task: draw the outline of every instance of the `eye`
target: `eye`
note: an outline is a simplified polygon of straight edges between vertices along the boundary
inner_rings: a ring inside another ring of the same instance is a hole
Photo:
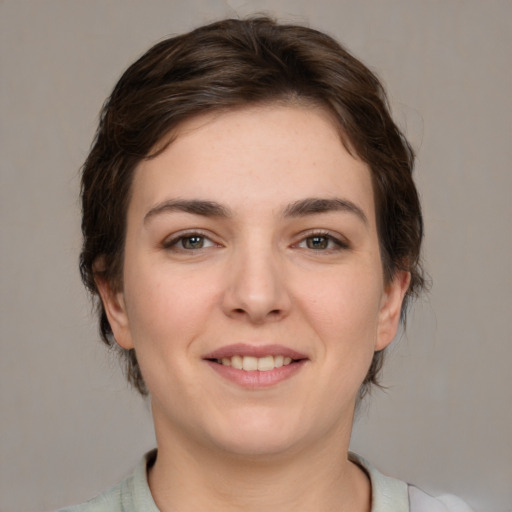
[[[204,235],[199,233],[191,233],[189,234],[184,234],[177,236],[165,241],[163,245],[165,249],[187,251],[191,251],[203,249],[217,245],[210,239]]]
[[[316,251],[324,251],[345,249],[348,248],[348,244],[345,242],[329,234],[325,233],[314,233],[300,241],[296,246],[300,248],[308,249]]]
[[[332,246],[333,243],[332,240],[325,236],[313,236],[309,237],[305,240],[307,248],[317,250],[322,250],[330,248],[330,244]]]
[[[211,241],[205,237],[200,235],[192,235],[185,237],[181,238],[178,243],[182,246],[180,247],[188,250],[199,249],[213,245]]]

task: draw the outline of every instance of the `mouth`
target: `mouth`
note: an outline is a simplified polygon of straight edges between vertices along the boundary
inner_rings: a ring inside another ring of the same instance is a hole
[[[294,375],[308,360],[307,356],[285,347],[279,346],[271,346],[231,345],[215,351],[203,358],[218,373],[227,379],[245,387],[255,388],[260,387],[267,387],[282,381]]]
[[[278,355],[275,356],[269,355],[261,357],[235,355],[235,356],[211,360],[216,363],[239,370],[248,371],[260,371],[264,372],[292,364],[294,361],[290,356]]]

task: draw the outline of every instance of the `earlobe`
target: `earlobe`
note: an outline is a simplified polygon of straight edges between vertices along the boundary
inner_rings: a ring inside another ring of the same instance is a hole
[[[382,350],[388,346],[393,340],[398,329],[403,301],[410,284],[411,276],[408,271],[398,270],[395,274],[391,282],[387,285],[383,295],[381,306],[379,313],[379,321],[377,337],[377,341],[375,349],[377,351]]]
[[[110,282],[97,273],[95,277],[95,282],[101,298],[106,314],[116,342],[120,346],[125,349],[134,349],[132,340],[123,292],[121,291],[114,291]]]

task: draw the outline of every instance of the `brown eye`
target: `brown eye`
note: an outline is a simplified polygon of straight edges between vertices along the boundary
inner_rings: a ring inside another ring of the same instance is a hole
[[[329,237],[323,236],[314,236],[306,238],[306,245],[308,249],[319,250],[324,250],[330,248],[330,242],[333,242]]]

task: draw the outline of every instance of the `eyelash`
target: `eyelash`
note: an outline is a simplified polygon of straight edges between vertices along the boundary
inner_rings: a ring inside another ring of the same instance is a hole
[[[163,242],[162,247],[168,250],[173,250],[185,252],[192,252],[218,245],[212,241],[210,237],[203,233],[198,231],[191,231],[193,232],[181,233],[171,238],[172,239],[167,239]],[[207,241],[210,243],[207,247],[191,248],[182,247],[178,247],[178,244],[183,244],[184,241],[192,239],[193,238],[200,238],[203,242]]]
[[[324,231],[315,231],[302,236],[298,242],[292,245],[292,247],[310,250],[316,252],[330,252],[349,249],[349,244],[345,241],[333,236],[331,233]],[[219,245],[212,241],[210,237],[199,231],[191,231],[193,232],[181,233],[163,242],[162,247],[167,250],[174,250],[184,252],[193,252]],[[203,242],[209,243],[206,247],[190,248],[183,247],[183,242],[193,238],[199,238]],[[301,247],[301,244],[306,244],[311,240],[316,238],[326,240],[327,246],[321,248],[307,247]],[[181,247],[177,246],[181,243]]]
[[[342,250],[349,249],[349,244],[345,241],[338,238],[334,236],[330,233],[325,231],[315,231],[309,233],[305,236],[302,237],[298,243],[294,244],[295,247],[302,248],[317,252],[330,252]],[[334,244],[334,247],[317,248],[309,247],[299,247],[301,244],[306,243],[310,240],[315,239],[325,239],[329,245],[329,243]]]

